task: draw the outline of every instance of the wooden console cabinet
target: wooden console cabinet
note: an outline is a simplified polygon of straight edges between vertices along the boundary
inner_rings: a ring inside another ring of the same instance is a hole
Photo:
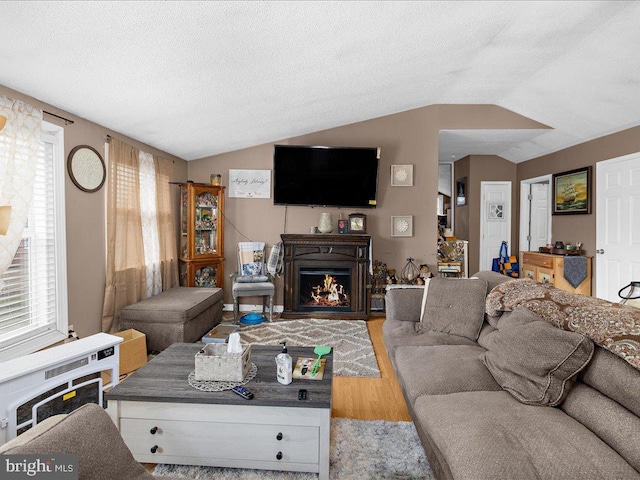
[[[542,283],[549,283],[553,285],[557,288],[572,293],[576,293],[591,296],[592,257],[587,257],[587,267],[588,271],[587,278],[575,289],[564,277],[564,255],[560,255],[532,252],[522,252],[522,262],[520,270],[522,278],[530,278]]]

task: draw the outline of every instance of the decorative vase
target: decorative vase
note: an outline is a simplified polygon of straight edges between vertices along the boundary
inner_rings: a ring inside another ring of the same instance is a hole
[[[321,213],[320,215],[320,219],[318,227],[318,231],[321,233],[330,233],[332,230],[331,216],[330,213]]]

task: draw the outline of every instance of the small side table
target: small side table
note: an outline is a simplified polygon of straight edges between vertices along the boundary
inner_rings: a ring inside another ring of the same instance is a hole
[[[442,277],[450,277],[461,278],[463,273],[462,268],[462,262],[458,261],[453,261],[451,262],[438,262],[437,267],[438,271]]]

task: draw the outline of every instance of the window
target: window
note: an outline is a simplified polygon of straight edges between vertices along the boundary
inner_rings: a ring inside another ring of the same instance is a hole
[[[5,286],[0,291],[0,361],[31,353],[66,338],[68,334],[64,187],[65,173],[63,128],[43,122],[33,198],[22,240],[11,265],[0,277]]]

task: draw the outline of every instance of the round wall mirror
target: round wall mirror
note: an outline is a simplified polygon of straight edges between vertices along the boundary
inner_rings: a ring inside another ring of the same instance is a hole
[[[106,175],[106,169],[103,159],[97,150],[90,146],[86,145],[81,145],[73,148],[68,157],[67,166],[69,175],[74,184],[80,189],[89,193],[98,191],[104,183]]]

